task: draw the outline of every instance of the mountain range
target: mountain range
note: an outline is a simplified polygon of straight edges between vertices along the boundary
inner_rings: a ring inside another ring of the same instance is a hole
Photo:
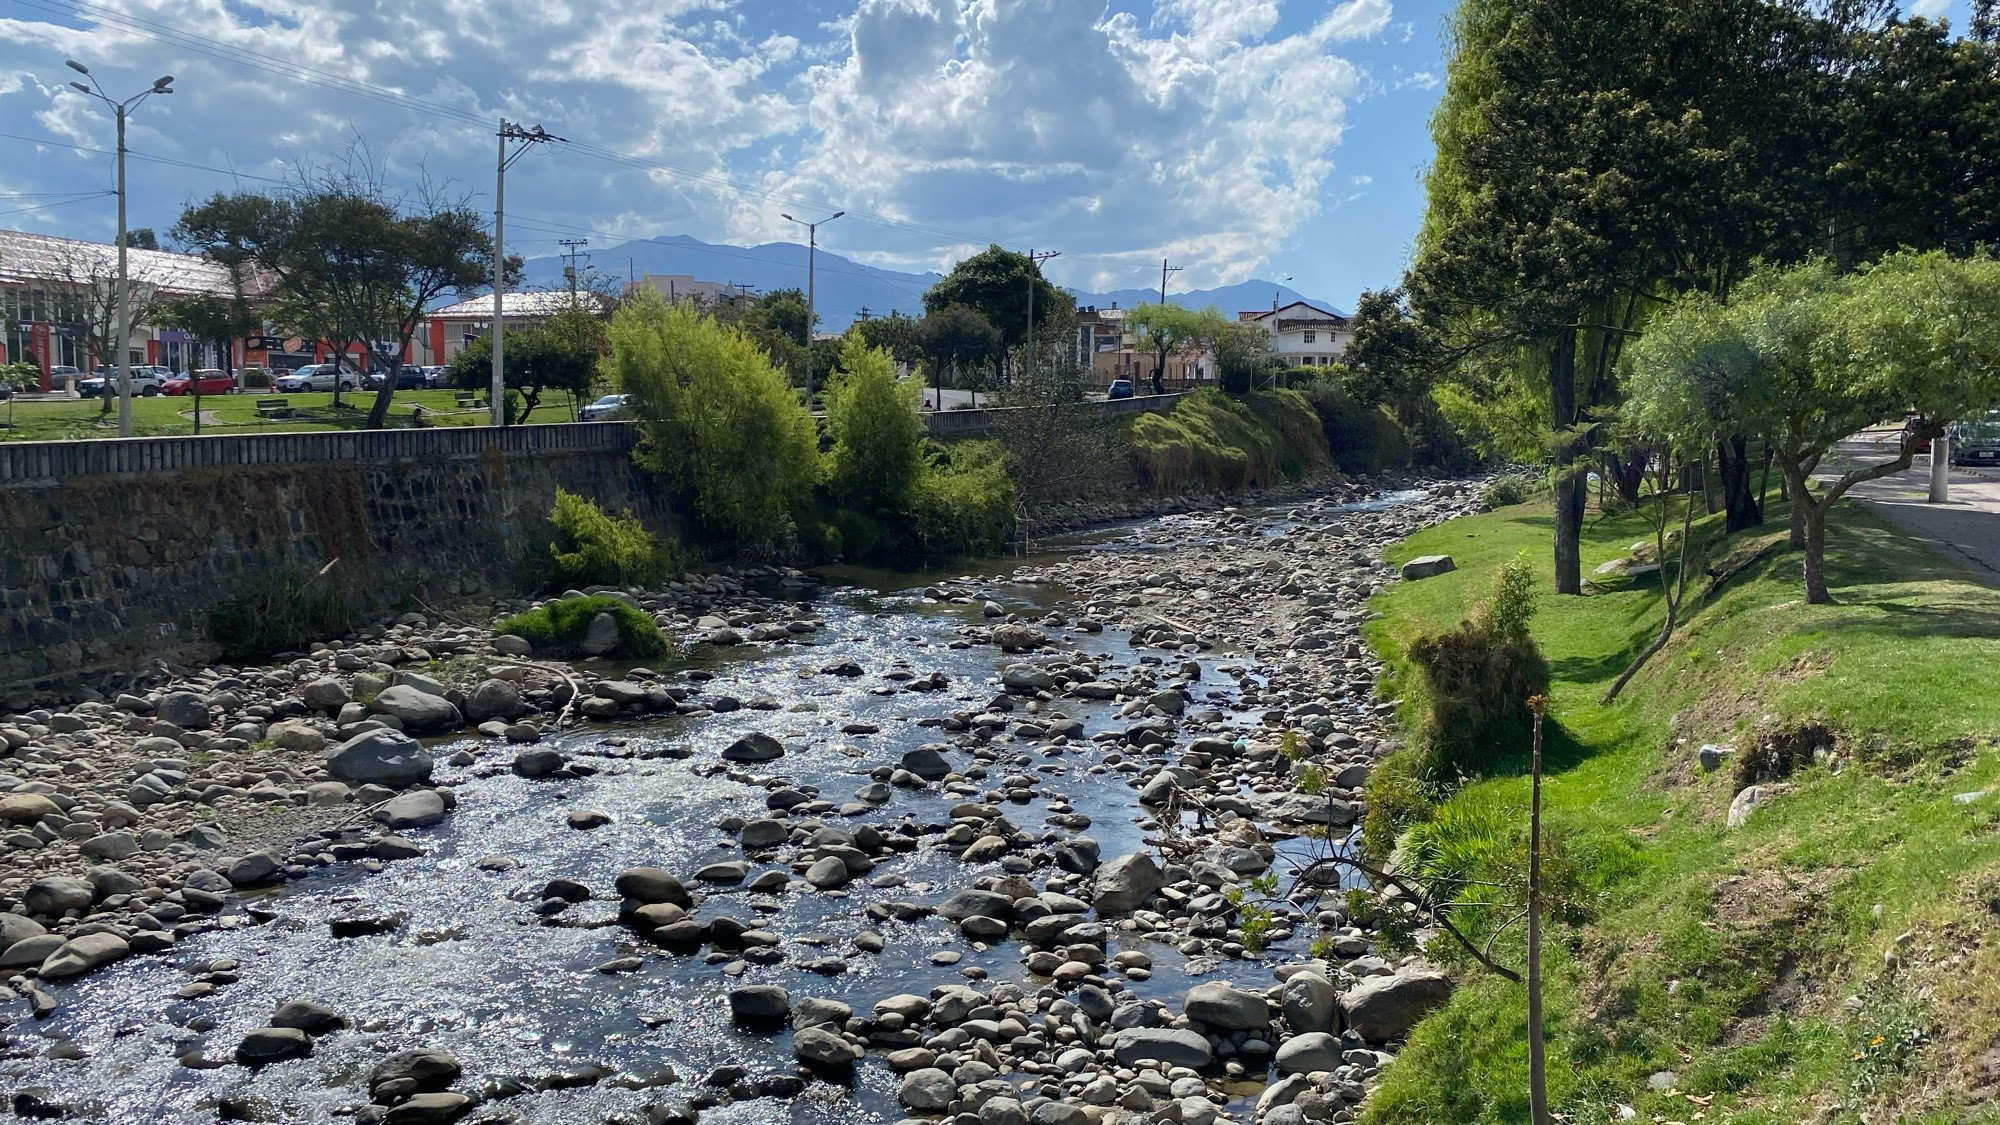
[[[749,286],[754,291],[806,286],[807,246],[782,241],[750,247],[706,243],[688,236],[674,235],[585,250],[585,268],[619,280],[651,274],[686,274],[702,280]],[[922,293],[942,277],[934,272],[910,273],[872,267],[831,252],[820,251],[815,262],[816,303],[823,331],[843,331],[865,308],[870,316],[897,311],[922,316]],[[1254,279],[1228,286],[1168,294],[1171,302],[1197,308],[1213,304],[1226,314],[1309,298],[1282,284]],[[1134,288],[1090,293],[1071,288],[1079,307],[1124,307],[1158,298],[1156,290]],[[526,259],[525,283],[528,288],[553,288],[564,284],[564,258],[553,256]]]

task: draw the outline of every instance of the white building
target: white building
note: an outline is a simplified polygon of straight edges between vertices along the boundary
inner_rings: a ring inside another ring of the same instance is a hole
[[[710,305],[740,299],[746,295],[744,289],[729,282],[718,282],[699,280],[692,275],[680,274],[649,274],[634,282],[627,282],[623,291],[628,297],[640,287],[652,287],[670,302],[696,298]]]
[[[1255,323],[1265,328],[1268,335],[1270,353],[1295,366],[1322,367],[1331,365],[1344,351],[1353,336],[1350,318],[1340,313],[1305,302],[1299,301],[1271,310],[1239,313],[1239,321]]]

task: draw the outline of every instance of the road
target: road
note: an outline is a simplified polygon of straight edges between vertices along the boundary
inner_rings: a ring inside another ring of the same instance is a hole
[[[1929,504],[1929,455],[1919,454],[1910,470],[1858,485],[1847,494],[1967,569],[1985,585],[2000,587],[2000,469],[1953,467],[1947,503]],[[1850,468],[1894,458],[1898,436],[1897,430],[1872,430],[1841,443],[1816,476],[1827,481]]]

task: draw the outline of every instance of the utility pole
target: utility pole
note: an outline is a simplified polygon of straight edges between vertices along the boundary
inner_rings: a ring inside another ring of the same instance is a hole
[[[1033,303],[1035,282],[1039,276],[1040,263],[1060,256],[1060,252],[1052,251],[1038,253],[1031,248],[1028,255],[1031,267],[1028,277],[1027,307],[1026,354],[1027,374],[1032,380],[1035,370]]]
[[[151,94],[171,94],[172,74],[156,79],[150,88],[122,102],[113,102],[91,79],[90,83],[71,81],[69,85],[80,92],[97,98],[113,109],[116,123],[117,270],[115,322],[113,346],[116,378],[118,386],[120,436],[130,438],[133,432],[131,379],[129,370],[130,290],[127,258],[128,240],[126,209],[126,126],[130,111]],[[90,71],[76,60],[66,60],[67,67],[89,79]],[[198,433],[199,415],[197,395],[196,424]]]
[[[564,140],[546,132],[539,124],[526,129],[502,118],[498,131],[498,157],[496,171],[495,227],[492,274],[494,292],[491,349],[490,425],[497,427],[505,425],[504,344],[504,298],[506,290],[504,246],[504,182],[506,170],[535,144]],[[521,143],[510,157],[507,145],[510,140]]]
[[[1167,258],[1163,257],[1162,266],[1162,278],[1160,290],[1162,304],[1166,303],[1168,276],[1171,272],[1180,272],[1184,267],[1169,267]]]
[[[870,320],[872,316],[869,307],[864,305],[855,315],[856,320],[864,322]]]
[[[845,211],[838,211],[824,219],[809,223],[795,218],[788,213],[781,216],[787,220],[807,227],[809,234],[808,278],[808,314],[805,328],[806,368],[805,385],[809,397],[813,389],[812,354],[812,333],[816,319],[814,277],[816,250],[816,227],[844,216]]]
[[[564,248],[562,253],[566,260],[564,272],[568,285],[572,307],[576,303],[578,292],[578,281],[577,262],[581,249],[589,244],[587,239],[560,239],[559,244]]]
[[[1527,899],[1527,986],[1530,1125],[1550,1125],[1551,1119],[1547,1105],[1546,1060],[1541,982],[1541,801],[1543,726],[1547,705],[1546,696],[1536,695],[1527,700],[1533,722],[1533,749],[1531,765],[1531,815]]]

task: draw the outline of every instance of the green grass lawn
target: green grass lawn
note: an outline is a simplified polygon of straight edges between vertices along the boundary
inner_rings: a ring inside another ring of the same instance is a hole
[[[1704,566],[1747,560],[1611,706],[1599,702],[1606,687],[1656,632],[1663,612],[1657,577],[1614,580],[1581,598],[1548,596],[1550,521],[1546,508],[1528,506],[1449,522],[1410,538],[1389,559],[1447,552],[1460,569],[1434,579],[1398,584],[1376,600],[1370,639],[1394,666],[1414,636],[1456,623],[1486,593],[1500,564],[1525,551],[1545,591],[1532,630],[1554,669],[1545,814],[1590,917],[1555,927],[1547,947],[1552,1106],[1573,1122],[1609,1122],[1621,1104],[1636,1107],[1639,1122],[2000,1121],[1974,1092],[1994,1079],[1982,1057],[2000,1042],[2000,792],[1954,801],[2000,784],[2000,596],[1900,532],[1849,506],[1836,511],[1828,534],[1833,606],[1803,605],[1799,556],[1784,546],[1785,509],[1774,504],[1767,529],[1720,540],[1708,524]],[[1522,987],[1470,970],[1453,1002],[1417,1030],[1365,1115],[1372,1125],[1527,1121],[1525,1003]],[[1834,728],[1840,769],[1812,764],[1789,777],[1790,789],[1733,831],[1724,822],[1735,787],[1729,766],[1705,775],[1694,762],[1703,741],[1753,747],[1761,731],[1813,721]],[[1526,753],[1510,746],[1451,801],[1505,810],[1526,836]],[[1584,572],[1651,537],[1640,517],[1597,518],[1586,529]],[[1521,944],[1513,932],[1500,944],[1505,960],[1521,965]],[[1907,933],[1900,968],[1886,968],[1883,954]],[[1648,1090],[1647,1078],[1674,1071],[1672,1093]]]
[[[331,391],[270,396],[253,393],[202,397],[203,434],[354,429],[362,428],[375,396],[368,392],[345,392],[336,411]],[[116,400],[107,415],[99,399],[53,399],[0,403],[0,440],[72,440],[118,436]],[[458,409],[452,390],[397,390],[392,401],[388,421],[390,427],[410,426],[419,407],[428,425],[483,425],[490,415],[485,408]],[[194,433],[192,397],[144,396],[132,400],[135,436],[174,436]],[[567,392],[547,392],[528,423],[572,421],[573,415]],[[282,396],[295,411],[292,418],[266,418],[258,414],[258,400]]]

